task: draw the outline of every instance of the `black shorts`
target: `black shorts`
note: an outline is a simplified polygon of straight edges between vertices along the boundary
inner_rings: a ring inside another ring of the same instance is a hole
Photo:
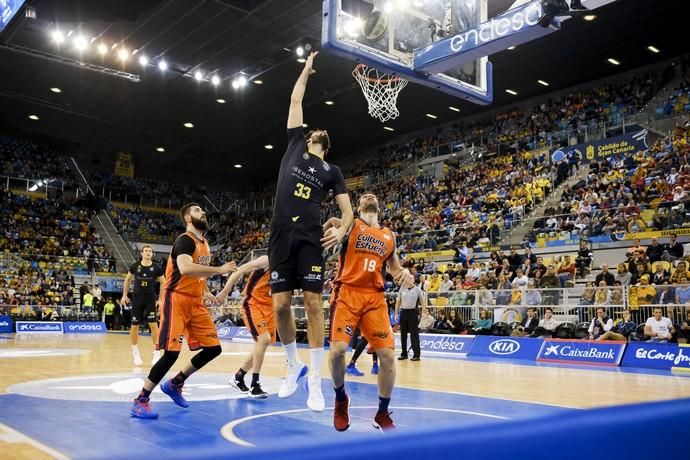
[[[134,295],[132,299],[132,307],[131,312],[132,316],[131,325],[139,325],[141,322],[152,323],[157,321],[156,308],[156,297],[147,295],[146,296]]]
[[[323,234],[321,225],[308,227],[298,224],[289,224],[291,225],[272,226],[269,243],[270,286],[273,293],[287,292],[297,289],[318,293],[322,293],[324,269],[324,259],[320,240]]]

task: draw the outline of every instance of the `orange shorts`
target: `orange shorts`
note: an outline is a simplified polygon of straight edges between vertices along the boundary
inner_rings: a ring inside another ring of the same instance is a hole
[[[271,343],[276,342],[276,323],[272,304],[262,304],[253,300],[244,298],[242,302],[242,310],[244,322],[256,342],[258,337],[265,333],[269,333],[271,337]]]
[[[384,293],[376,291],[362,292],[362,289],[340,285],[336,287],[331,298],[330,317],[330,341],[349,343],[357,326],[369,343],[369,350],[375,350],[381,348],[394,348],[394,339],[388,314],[388,308]]]
[[[219,346],[220,343],[213,320],[209,312],[203,304],[202,299],[170,291],[166,291],[164,304],[161,313],[159,340],[156,348],[168,351],[180,351],[185,337],[191,350],[196,350],[205,347]]]

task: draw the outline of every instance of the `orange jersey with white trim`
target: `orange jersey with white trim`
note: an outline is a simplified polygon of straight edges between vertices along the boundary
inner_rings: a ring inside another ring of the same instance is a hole
[[[349,235],[342,245],[339,261],[340,267],[334,282],[349,286],[378,291],[384,291],[386,263],[395,250],[395,241],[392,231],[387,228],[373,228],[357,217]]]
[[[243,297],[248,298],[249,302],[253,304],[272,306],[271,292],[269,282],[269,272],[264,270],[256,270],[251,272],[242,293]]]
[[[186,295],[195,297],[202,298],[206,285],[206,277],[202,277],[186,275],[181,274],[177,265],[177,256],[184,254],[192,255],[193,263],[206,266],[210,265],[211,259],[210,248],[206,239],[200,239],[191,232],[187,232],[177,237],[175,241],[169,257],[166,269],[166,282],[165,289]]]

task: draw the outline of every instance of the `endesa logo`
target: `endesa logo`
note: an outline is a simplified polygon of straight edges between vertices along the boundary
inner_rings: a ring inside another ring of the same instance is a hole
[[[494,354],[501,355],[508,355],[516,353],[520,350],[520,343],[514,340],[510,339],[501,339],[493,342],[489,345],[489,351]]]
[[[436,353],[461,354],[466,355],[469,350],[474,339],[474,336],[441,335],[429,334],[420,334],[420,347],[423,352]]]
[[[66,322],[64,325],[64,333],[105,333],[107,329],[104,323],[100,322]]]

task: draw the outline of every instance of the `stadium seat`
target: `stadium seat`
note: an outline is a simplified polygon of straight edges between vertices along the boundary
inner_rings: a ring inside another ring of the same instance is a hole
[[[565,339],[570,339],[574,337],[576,326],[575,324],[567,322],[568,323],[563,323],[559,324],[554,332],[553,336],[556,338]]]
[[[508,323],[504,322],[498,322],[493,324],[491,331],[491,335],[496,336],[508,336],[510,333],[511,328],[510,327]]]
[[[578,324],[577,325],[574,332],[573,337],[577,339],[587,339],[589,336],[589,331],[588,331],[590,324],[589,322],[582,322]]]

